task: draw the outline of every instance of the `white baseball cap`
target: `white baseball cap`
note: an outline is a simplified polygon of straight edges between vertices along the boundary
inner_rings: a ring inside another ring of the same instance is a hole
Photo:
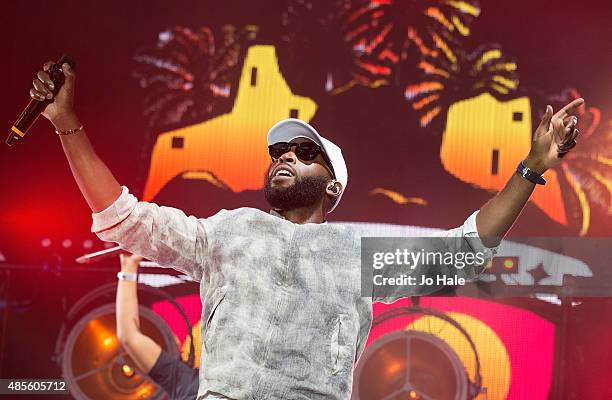
[[[274,144],[280,142],[289,142],[296,138],[302,137],[310,139],[319,145],[323,150],[329,159],[333,170],[335,180],[341,183],[342,190],[330,212],[334,210],[338,205],[342,196],[346,189],[348,178],[348,173],[345,161],[342,155],[341,149],[337,145],[321,136],[311,125],[299,119],[293,118],[288,118],[276,123],[269,131],[267,137],[268,145]]]

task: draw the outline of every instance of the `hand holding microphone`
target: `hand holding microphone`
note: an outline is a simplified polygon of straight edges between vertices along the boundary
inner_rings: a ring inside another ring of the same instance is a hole
[[[9,136],[5,142],[10,146],[25,136],[28,130],[37,118],[41,114],[51,121],[57,130],[77,129],[80,125],[74,112],[73,105],[75,76],[74,71],[75,62],[73,58],[65,55],[56,63],[48,60],[43,66],[43,70],[38,72],[30,93],[31,100],[11,129]]]
[[[51,61],[47,61],[43,66],[43,70],[38,72],[36,78],[33,82],[33,87],[30,91],[31,98],[40,101],[50,101],[41,114],[53,123],[60,117],[64,115],[74,114],[73,105],[75,74],[69,63],[57,64]],[[59,76],[64,76],[64,81],[62,85],[60,77],[60,85],[59,90],[55,87],[53,75]]]

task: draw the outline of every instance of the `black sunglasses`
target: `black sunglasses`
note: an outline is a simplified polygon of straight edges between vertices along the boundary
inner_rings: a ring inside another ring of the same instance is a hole
[[[295,154],[297,158],[303,161],[311,161],[315,159],[317,155],[321,154],[332,174],[334,176],[333,168],[330,160],[327,155],[319,145],[313,142],[308,141],[306,142],[297,143],[279,142],[268,146],[269,150],[269,154],[271,157],[273,162],[278,159],[284,154],[290,151],[295,146]]]

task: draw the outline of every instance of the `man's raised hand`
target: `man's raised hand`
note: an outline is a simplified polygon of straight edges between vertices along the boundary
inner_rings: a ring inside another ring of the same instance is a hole
[[[62,71],[65,76],[65,81],[61,88],[55,97],[54,101],[48,104],[42,114],[55,125],[63,119],[74,118],[73,100],[74,96],[74,88],[75,74],[71,67],[66,63],[62,65]],[[49,61],[43,65],[43,70],[39,71],[36,77],[33,81],[33,86],[30,90],[30,97],[39,101],[50,100],[54,97],[53,93],[54,85],[50,78],[48,71],[55,62]]]
[[[577,108],[584,104],[584,99],[578,98],[568,104],[554,114],[552,107],[548,105],[540,123],[535,132],[530,152],[525,162],[527,166],[536,172],[541,173],[557,165],[561,160],[570,150],[576,146],[576,141],[579,131],[576,127],[578,122],[577,117],[573,115]]]

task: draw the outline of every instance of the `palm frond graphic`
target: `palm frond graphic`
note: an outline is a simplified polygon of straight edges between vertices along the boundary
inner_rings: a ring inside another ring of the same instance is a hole
[[[234,91],[240,69],[240,54],[257,33],[257,27],[250,26],[240,29],[230,25],[226,25],[221,28],[219,35],[215,35],[210,27],[202,27],[194,31],[186,27],[176,26],[159,33],[157,44],[139,50],[134,57],[137,64],[132,74],[145,92],[143,113],[149,122],[149,128],[154,129],[187,121],[198,121],[205,120],[231,107],[231,95]]]

